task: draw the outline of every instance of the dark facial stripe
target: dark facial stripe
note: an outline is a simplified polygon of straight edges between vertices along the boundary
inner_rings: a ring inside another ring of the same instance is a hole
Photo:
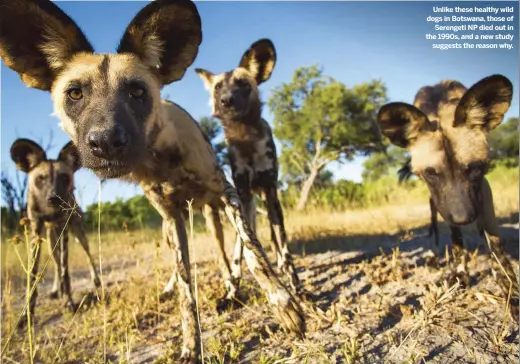
[[[49,164],[49,181],[52,183],[54,183],[54,177],[55,179],[54,173],[55,175],[54,170],[54,164],[55,163],[51,162]]]
[[[101,75],[102,79],[107,80],[108,78],[108,73],[110,62],[108,55],[104,55],[103,60],[99,66],[99,71]]]

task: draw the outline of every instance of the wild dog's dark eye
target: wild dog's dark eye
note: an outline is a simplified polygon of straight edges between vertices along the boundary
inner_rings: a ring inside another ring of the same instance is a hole
[[[220,90],[222,87],[222,82],[218,82],[220,83],[215,84],[214,89],[216,91]]]
[[[429,167],[424,170],[423,174],[425,178],[434,178],[439,175],[438,174],[433,167]]]
[[[74,101],[78,101],[82,99],[83,97],[82,90],[78,88],[72,88],[68,90],[67,91],[67,95],[70,99]]]
[[[38,175],[35,180],[37,186],[40,187],[41,187],[41,186],[44,182],[46,178],[46,175]]]
[[[132,86],[129,92],[131,97],[136,98],[141,98],[144,96],[145,92],[145,91],[142,87],[136,86]]]

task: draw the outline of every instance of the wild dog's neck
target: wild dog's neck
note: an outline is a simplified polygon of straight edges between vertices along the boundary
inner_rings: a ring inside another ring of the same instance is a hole
[[[237,120],[230,117],[226,117],[220,118],[224,131],[227,142],[232,142],[236,140],[241,141],[246,141],[255,140],[263,137],[264,133],[261,117],[262,106],[259,102],[259,104],[252,106],[247,114]]]
[[[148,127],[146,131],[146,151],[143,157],[142,161],[126,179],[136,183],[140,183],[144,181],[161,183],[169,179],[173,169],[180,164],[181,158],[181,154],[178,141],[178,135],[176,129],[175,120],[171,120],[171,118],[179,115],[171,114],[172,105],[177,106],[169,101],[162,100],[160,111],[153,119],[148,121]]]

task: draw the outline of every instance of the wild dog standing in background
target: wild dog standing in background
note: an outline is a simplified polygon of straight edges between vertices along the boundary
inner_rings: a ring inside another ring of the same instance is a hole
[[[258,86],[269,79],[276,61],[276,53],[273,43],[268,39],[259,39],[243,55],[237,68],[232,71],[219,74],[215,74],[200,68],[194,69],[204,82],[205,86],[210,93],[213,115],[219,119],[223,125],[234,183],[246,211],[246,215],[252,227],[256,231],[256,210],[254,193],[259,193],[266,205],[271,232],[272,241],[277,257],[278,268],[289,277],[291,286],[297,294],[301,294],[303,288],[296,272],[292,257],[288,248],[282,208],[277,194],[278,182],[278,163],[274,141],[270,125],[261,117],[262,105],[259,95]],[[241,250],[236,248],[232,266],[240,278]]]
[[[44,238],[48,241],[50,254],[55,262],[55,272],[54,281],[51,293],[51,298],[57,298],[65,294],[68,309],[74,310],[75,306],[71,294],[70,276],[68,265],[68,231],[71,231],[86,253],[92,281],[95,287],[100,287],[100,281],[90,252],[87,238],[83,226],[82,213],[74,197],[74,173],[80,166],[76,148],[69,142],[60,151],[57,159],[48,159],[44,150],[36,143],[31,140],[22,138],[16,140],[12,145],[10,150],[11,156],[18,169],[28,174],[27,213],[30,223],[32,239]],[[38,273],[38,266],[40,254],[40,249],[32,249],[34,263],[31,274],[31,288],[35,284]],[[36,286],[30,300],[30,310],[34,313],[37,295]],[[27,322],[23,320],[19,323],[24,326]]]
[[[411,171],[425,181],[431,193],[432,215],[438,211],[450,225],[454,255],[463,248],[460,226],[469,224],[477,220],[484,231],[491,251],[495,254],[507,273],[507,278],[500,267],[492,257],[492,263],[499,275],[499,284],[507,295],[512,280],[511,314],[518,321],[518,283],[515,271],[506,256],[500,236],[494,210],[492,192],[488,182],[484,176],[487,171],[489,160],[488,132],[500,124],[511,103],[514,88],[508,78],[500,75],[492,75],[481,80],[468,89],[456,81],[443,81],[436,85],[421,88],[415,97],[414,106],[405,103],[395,102],[384,105],[379,111],[378,121],[384,135],[388,137],[393,144],[407,149],[410,154]]]
[[[180,80],[197,55],[202,36],[200,16],[194,3],[187,0],[158,0],[148,3],[131,21],[124,33],[116,53],[97,54],[77,24],[54,3],[49,0],[0,0],[0,54],[6,65],[18,73],[26,85],[51,92],[56,114],[77,148],[83,166],[92,170],[101,178],[116,178],[140,184],[147,198],[166,221],[163,225],[173,252],[174,273],[177,286],[183,334],[181,362],[195,362],[200,360],[200,340],[195,298],[191,283],[188,242],[183,211],[191,199],[197,209],[209,204],[215,224],[220,224],[218,209],[224,209],[244,244],[244,256],[249,269],[267,296],[274,313],[285,328],[301,335],[305,333],[305,323],[302,311],[295,299],[278,278],[268,261],[264,251],[244,217],[243,208],[236,191],[226,179],[218,164],[216,156],[198,124],[188,113],[173,103],[161,100],[160,91],[163,86]]]

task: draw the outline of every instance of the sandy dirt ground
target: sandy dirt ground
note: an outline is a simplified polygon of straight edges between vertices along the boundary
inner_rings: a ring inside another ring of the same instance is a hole
[[[427,227],[393,235],[344,237],[328,235],[293,241],[291,247],[295,255],[300,277],[313,298],[303,303],[308,331],[305,339],[299,340],[284,332],[271,315],[267,302],[244,265],[244,278],[241,288],[242,307],[218,315],[214,303],[224,292],[212,241],[199,243],[192,255],[196,268],[204,361],[210,363],[512,363],[519,360],[518,326],[512,322],[505,310],[505,301],[494,276],[484,243],[475,232],[466,231],[464,237],[469,252],[468,261],[470,284],[466,287],[458,283],[445,259],[432,259]],[[166,258],[158,259],[156,249],[145,247],[128,254],[104,254],[103,269],[105,306],[89,295],[90,283],[87,270],[73,270],[74,297],[79,302],[84,298],[80,311],[73,316],[62,313],[61,302],[46,297],[53,279],[47,279],[41,284],[36,327],[36,362],[101,363],[105,351],[108,362],[141,363],[174,363],[180,348],[181,329],[175,295],[169,302],[157,303],[157,294],[167,281],[171,271]],[[6,352],[7,362],[27,362],[28,343],[23,332],[16,332]],[[500,225],[510,256],[518,260],[518,223],[509,222]],[[19,312],[23,293],[15,292],[10,307],[11,312]],[[445,225],[441,230],[441,252],[450,239]],[[4,328],[14,324],[3,320]]]

